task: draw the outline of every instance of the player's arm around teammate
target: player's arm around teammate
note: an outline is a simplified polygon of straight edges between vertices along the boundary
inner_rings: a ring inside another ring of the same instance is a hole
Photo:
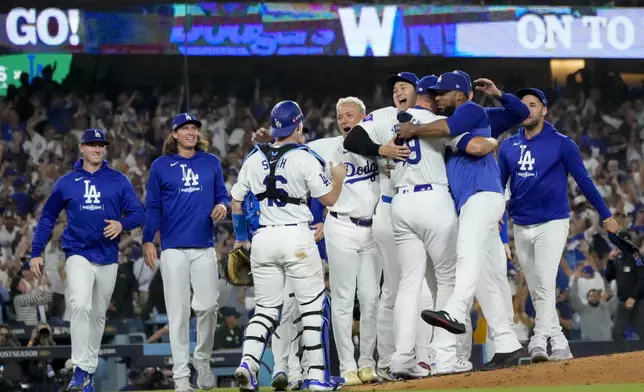
[[[201,138],[199,131],[201,123],[190,113],[181,113],[174,118],[173,128],[164,145],[164,155],[152,163],[147,191],[145,224],[143,234],[145,262],[152,268],[156,267],[157,253],[153,242],[156,231],[160,231],[161,247],[160,267],[164,285],[164,292],[170,330],[169,334],[174,364],[173,368],[176,391],[191,392],[189,363],[190,358],[188,329],[191,305],[197,315],[197,340],[193,360],[193,364],[198,373],[197,385],[202,389],[211,389],[215,384],[209,361],[212,351],[217,312],[218,288],[218,268],[214,244],[214,221],[225,218],[230,199],[224,183],[221,165],[218,158],[206,152],[207,145]],[[190,286],[195,293],[190,301]]]
[[[94,392],[94,373],[98,363],[98,354],[104,330],[105,316],[116,281],[119,237],[123,230],[131,230],[141,225],[144,217],[143,208],[130,181],[124,175],[109,167],[103,157],[108,142],[104,132],[98,129],[88,129],[83,133],[80,148],[82,158],[76,163],[72,172],[61,177],[57,182],[43,208],[33,239],[31,257],[31,270],[38,278],[44,272],[42,255],[61,210],[66,209],[67,225],[62,237],[62,246],[66,256],[65,270],[69,287],[71,311],[71,323],[72,359],[75,369],[68,391]]]
[[[256,311],[245,332],[242,361],[234,373],[241,390],[253,390],[257,388],[257,375],[267,338],[274,330],[279,320],[279,313],[283,303],[284,282],[288,277],[298,303],[303,327],[302,340],[310,363],[308,374],[301,388],[315,390],[331,390],[338,387],[330,377],[328,365],[328,336],[327,332],[328,306],[325,294],[323,268],[312,232],[308,226],[313,219],[304,199],[308,193],[326,206],[333,206],[340,195],[347,170],[342,163],[332,167],[332,181],[328,180],[323,170],[323,160],[307,147],[303,146],[305,130],[302,125],[303,114],[296,102],[284,101],[277,104],[271,112],[271,132],[276,139],[275,145],[256,148],[244,161],[238,180],[231,190],[233,219],[237,247],[246,245],[249,238],[247,212],[242,210],[242,201],[249,196],[255,198],[253,205],[259,206],[259,229],[253,234],[251,248],[251,266],[255,287]]]

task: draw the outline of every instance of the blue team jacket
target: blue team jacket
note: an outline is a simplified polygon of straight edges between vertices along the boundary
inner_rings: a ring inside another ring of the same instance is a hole
[[[215,226],[210,216],[215,206],[222,203],[227,209],[231,200],[226,188],[220,161],[215,155],[204,152],[198,152],[190,158],[184,158],[177,154],[165,155],[154,161],[151,167],[145,205],[145,221],[143,235],[143,242],[152,242],[156,231],[160,231],[162,249],[183,248],[208,248],[214,246]]]
[[[141,225],[144,219],[144,210],[129,179],[121,173],[109,167],[106,160],[98,171],[90,173],[83,169],[83,161],[81,158],[74,166],[73,171],[59,178],[43,208],[33,237],[31,258],[41,256],[49,240],[56,221],[61,211],[65,209],[67,217],[67,225],[62,236],[62,247],[67,257],[74,255],[83,256],[91,262],[99,264],[112,264],[118,261],[119,238],[112,240],[105,238],[103,232],[106,225],[105,220],[116,220],[121,222],[124,230],[131,230]]]
[[[573,176],[582,192],[590,203],[596,208],[602,220],[608,218],[611,214],[584,166],[577,146],[572,139],[556,131],[552,125],[546,122],[542,131],[532,139],[526,139],[524,128],[504,141],[499,148],[498,159],[502,185],[506,185],[509,177],[511,195],[509,213],[514,222],[520,225],[530,225],[544,223],[552,220],[569,218],[570,212],[567,177],[569,173]]]

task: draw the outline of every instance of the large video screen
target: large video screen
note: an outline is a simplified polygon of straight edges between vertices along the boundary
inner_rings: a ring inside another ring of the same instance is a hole
[[[342,6],[326,4],[288,3],[201,3],[192,5],[176,4],[129,8],[120,12],[101,12],[54,8],[41,9],[16,8],[0,16],[0,53],[69,53],[120,54],[139,53],[208,56],[272,56],[313,55],[362,57],[417,56],[526,58],[644,58],[644,9],[490,6],[486,7],[381,5],[377,6]]]

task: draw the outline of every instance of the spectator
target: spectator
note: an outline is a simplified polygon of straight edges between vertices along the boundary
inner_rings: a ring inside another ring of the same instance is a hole
[[[10,290],[16,317],[16,321],[24,323],[26,325],[34,326],[38,324],[39,320],[46,320],[45,307],[51,303],[52,299],[52,293],[49,281],[45,276],[33,286],[23,274],[29,273],[29,267],[26,262],[27,266],[12,280]]]
[[[52,302],[49,311],[49,317],[62,321],[65,313],[65,289],[63,280],[65,256],[61,246],[61,238],[65,225],[64,221],[60,221],[54,228],[52,233],[52,237],[46,247],[43,255],[45,263],[44,268],[45,274],[51,283],[52,293]]]
[[[243,332],[239,324],[240,313],[233,308],[224,306],[220,309],[220,313],[223,319],[223,323],[216,328],[214,342],[215,349],[225,349],[242,348]]]
[[[585,304],[580,297],[580,286],[579,281],[583,273],[579,268],[573,276],[571,280],[570,300],[572,308],[579,314],[581,326],[582,340],[603,341],[611,340],[612,320],[611,302],[615,301],[610,290],[601,291],[593,288],[586,292],[587,300]]]
[[[0,346],[5,348],[10,347],[20,347],[20,343],[14,337],[9,326],[5,324],[0,324]]]

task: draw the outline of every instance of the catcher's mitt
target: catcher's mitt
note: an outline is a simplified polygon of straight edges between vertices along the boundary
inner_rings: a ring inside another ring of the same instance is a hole
[[[230,251],[224,258],[222,263],[224,279],[231,284],[237,286],[254,286],[251,270],[250,255],[250,251],[243,247]]]

